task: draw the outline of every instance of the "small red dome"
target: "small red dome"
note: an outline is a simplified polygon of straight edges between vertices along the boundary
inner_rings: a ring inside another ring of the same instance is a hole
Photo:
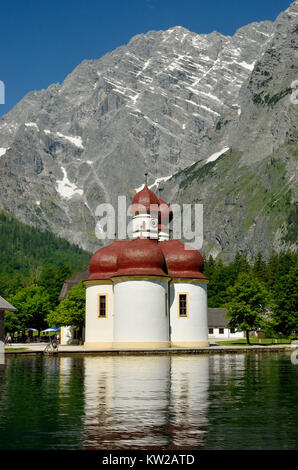
[[[93,280],[108,279],[112,276],[116,274],[117,270],[117,263],[119,254],[121,249],[127,242],[126,240],[120,241],[116,240],[111,244],[100,249],[96,251],[92,257],[90,262],[89,267],[90,274],[87,280]]]
[[[173,217],[173,213],[171,208],[169,204],[164,201],[160,198],[159,199],[159,207],[158,218],[159,224],[163,225],[167,225],[172,221]]]
[[[151,275],[166,276],[165,267],[165,258],[157,240],[138,238],[134,240],[128,241],[124,248],[121,252],[118,259],[118,267],[117,274],[118,276],[129,275]]]
[[[151,212],[158,211],[158,207],[153,207],[159,205],[159,201],[156,195],[149,189],[147,185],[145,185],[143,189],[136,194],[133,199],[132,202],[131,212],[134,213],[138,212],[139,213],[144,213],[144,209],[148,214],[151,210]]]
[[[182,243],[178,240],[170,240],[166,241],[158,242],[164,255],[167,267],[168,274],[173,277],[181,278],[208,279],[202,274],[204,266],[204,261],[202,256],[198,250],[193,249],[189,246]]]

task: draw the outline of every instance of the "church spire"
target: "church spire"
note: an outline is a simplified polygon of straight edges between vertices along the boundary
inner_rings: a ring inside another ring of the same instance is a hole
[[[147,183],[147,179],[148,173],[145,173],[145,183],[144,188],[135,195],[132,202],[131,211],[133,215],[132,226],[133,238],[139,238],[137,237],[147,238],[158,239],[158,218],[159,200],[157,196],[148,188]]]

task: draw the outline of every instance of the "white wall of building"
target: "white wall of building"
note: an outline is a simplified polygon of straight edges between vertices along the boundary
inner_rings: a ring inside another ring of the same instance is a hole
[[[171,328],[171,345],[174,347],[193,347],[208,346],[207,304],[207,285],[196,281],[184,282],[177,282],[173,281],[170,285],[170,292],[171,304],[170,308]],[[188,293],[188,317],[179,317],[178,310],[178,293]]]
[[[208,331],[208,336],[210,339],[215,338],[219,340],[220,339],[226,339],[230,338],[232,339],[243,338],[245,337],[245,333],[242,331],[235,331],[235,333],[231,333],[230,329],[226,328],[223,328],[223,333],[220,333],[220,327],[212,327],[213,329],[213,333],[209,333],[209,328]]]
[[[63,345],[71,344],[73,336],[73,326],[63,326],[65,327],[61,327],[60,334],[60,343]]]
[[[114,319],[114,302],[113,285],[111,282],[107,283],[92,284],[86,286],[86,320],[85,341],[84,345],[87,347],[94,347],[111,348],[113,341]],[[98,312],[98,299],[99,295],[107,295],[107,313],[106,317],[99,317]]]
[[[64,345],[77,344],[81,344],[81,341],[84,341],[85,335],[85,327],[80,328],[74,325],[70,326],[67,326],[61,327],[60,336],[60,344]]]
[[[168,281],[151,277],[138,279],[134,278],[127,279],[125,278],[114,279],[115,310],[114,335],[114,348],[145,347],[169,347],[169,319],[165,312],[165,294],[168,288]]]

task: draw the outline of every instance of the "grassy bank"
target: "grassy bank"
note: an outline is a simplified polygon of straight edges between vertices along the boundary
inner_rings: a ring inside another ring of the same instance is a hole
[[[260,346],[273,345],[286,345],[291,343],[291,339],[287,339],[281,338],[282,339],[268,338],[261,339],[255,338],[250,338],[250,344],[248,345],[255,346],[262,345]],[[247,345],[246,339],[237,339],[239,340],[235,340],[219,341],[215,340],[216,344],[223,346],[242,346]]]

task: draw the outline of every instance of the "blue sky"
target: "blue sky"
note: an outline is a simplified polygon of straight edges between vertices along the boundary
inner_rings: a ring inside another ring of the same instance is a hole
[[[180,25],[196,33],[208,33],[216,30],[224,34],[232,35],[238,28],[254,21],[274,20],[278,14],[289,6],[292,0],[135,0],[0,0],[0,36],[1,40],[0,69],[0,80],[5,83],[5,104],[0,104],[0,116],[7,112],[30,91],[46,88],[52,83],[61,82],[83,59],[97,59],[121,45],[125,44],[136,34],[145,33],[150,30],[165,30],[173,26]]]

